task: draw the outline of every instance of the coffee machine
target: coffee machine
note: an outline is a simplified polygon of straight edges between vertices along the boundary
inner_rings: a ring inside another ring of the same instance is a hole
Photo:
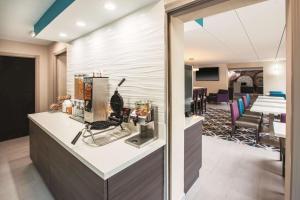
[[[108,77],[85,77],[83,78],[84,90],[84,122],[93,123],[91,122],[100,121],[106,121],[108,117],[108,112],[109,92],[109,88]]]

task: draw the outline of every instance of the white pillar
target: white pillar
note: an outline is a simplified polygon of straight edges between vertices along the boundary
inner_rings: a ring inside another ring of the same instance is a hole
[[[170,193],[171,200],[181,200],[184,196],[184,123],[185,119],[184,114],[184,60],[184,30],[183,23],[178,19],[171,17],[169,28],[170,38],[170,70],[169,68],[170,79],[169,83],[171,87],[169,92],[171,93],[170,98],[170,111],[169,120],[171,124],[170,129],[171,137],[169,142],[171,155],[170,156],[171,160],[170,169],[171,167],[170,174],[171,178],[170,187],[171,195]]]
[[[300,200],[300,132],[300,66],[300,0],[287,0],[287,128],[286,171],[286,193],[285,200]]]

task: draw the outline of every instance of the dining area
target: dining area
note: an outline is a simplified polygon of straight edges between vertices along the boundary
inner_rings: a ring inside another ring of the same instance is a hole
[[[250,110],[253,112],[259,112],[263,113],[263,115],[269,116],[269,125],[270,133],[279,140],[279,160],[282,161],[282,176],[285,176],[285,152],[286,130],[286,100],[284,97],[278,96],[258,96],[258,97],[254,102]]]

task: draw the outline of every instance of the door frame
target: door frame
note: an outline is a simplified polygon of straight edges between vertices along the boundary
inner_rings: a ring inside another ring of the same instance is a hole
[[[68,64],[67,57],[67,49],[66,47],[58,51],[53,53],[51,57],[53,65],[53,100],[55,101],[57,97],[57,57],[60,55],[65,53],[66,55],[66,68],[67,66],[67,62]]]
[[[40,76],[40,56],[36,55],[20,54],[14,53],[0,52],[0,56],[21,57],[19,58],[34,58],[35,60],[35,112],[39,112],[40,110]]]
[[[178,96],[184,96],[184,91],[181,91],[180,85],[184,85],[183,71],[184,67],[182,67],[182,71],[177,68],[184,64],[183,50],[179,50],[183,47],[183,23],[189,20],[198,18],[207,16],[249,5],[265,1],[267,0],[172,0],[165,4],[167,22],[165,30],[166,38],[166,55],[167,97],[167,128],[168,174],[168,199],[184,199],[185,195],[177,191],[178,189],[183,191],[183,185],[184,179],[182,166],[178,166],[178,162],[183,162],[183,157],[178,157],[178,154],[184,154],[184,144],[177,141],[182,139],[181,135],[184,131],[184,120],[181,116],[184,110],[179,108],[184,102],[178,101]],[[298,141],[294,141],[295,137],[294,132],[296,124],[294,119],[297,115],[296,111],[291,114],[292,108],[297,106],[292,102],[298,102],[294,99],[298,99],[300,95],[293,86],[296,81],[293,77],[289,79],[290,76],[298,76],[294,73],[296,64],[300,65],[300,61],[296,54],[300,54],[300,47],[298,51],[297,49],[300,39],[300,26],[295,23],[300,21],[295,13],[299,12],[300,6],[297,0],[285,0],[287,9],[287,57],[286,61],[287,75],[287,120],[292,121],[287,123],[286,169],[285,186],[285,200],[289,200],[296,199],[297,194],[296,187],[299,183],[299,172],[297,172],[297,179],[292,177],[293,171],[298,168],[293,162],[299,155],[296,150],[299,146],[295,147],[295,143],[300,143],[298,136]],[[293,45],[294,40],[298,45]],[[299,161],[297,161],[297,166],[300,166]],[[176,92],[176,95],[172,94]],[[177,148],[172,148],[174,146]]]

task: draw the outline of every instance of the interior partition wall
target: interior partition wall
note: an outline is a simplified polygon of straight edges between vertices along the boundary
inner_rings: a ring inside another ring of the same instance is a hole
[[[286,153],[286,182],[285,200],[296,200],[300,199],[300,133],[299,134],[300,126],[300,82],[300,14],[300,0],[287,0],[287,68],[287,130]]]
[[[167,0],[165,6],[167,14],[167,28],[166,30],[168,38],[167,42],[168,50],[167,54],[168,58],[167,68],[168,70],[168,94],[169,98],[168,103],[168,140],[169,162],[169,199],[174,200],[183,199],[185,198],[184,189],[184,168],[183,164],[184,146],[183,142],[184,124],[184,51],[183,53],[184,35],[183,24],[185,22],[212,15],[223,12],[257,3],[264,1],[265,0],[187,0],[183,1]],[[287,185],[286,192],[287,194],[290,188]],[[292,0],[296,5],[296,0]],[[288,105],[290,100],[288,98]],[[300,2],[298,2],[298,7]]]

